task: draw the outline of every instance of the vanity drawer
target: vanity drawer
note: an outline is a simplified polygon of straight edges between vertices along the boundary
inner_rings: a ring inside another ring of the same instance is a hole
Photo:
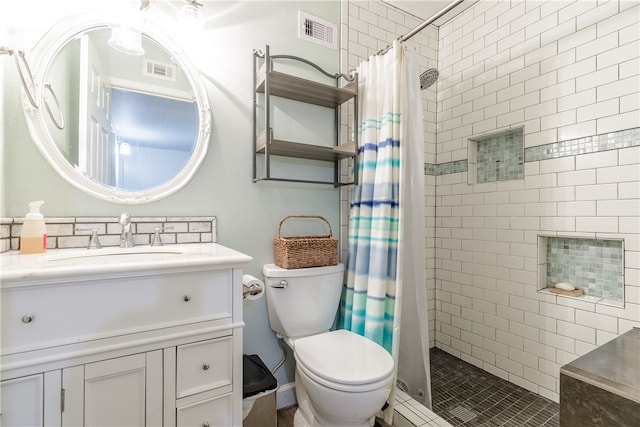
[[[232,414],[233,410],[232,403],[232,393],[202,400],[188,405],[182,406],[177,408],[177,427],[190,427],[194,426],[211,427],[227,427],[232,425]]]
[[[2,288],[2,355],[22,351],[162,328],[206,320],[231,318],[232,308],[232,271],[228,269],[110,279],[104,279],[62,284]]]
[[[231,336],[192,343],[177,347],[176,392],[176,397],[180,398],[205,391],[232,385],[232,349],[233,345]]]

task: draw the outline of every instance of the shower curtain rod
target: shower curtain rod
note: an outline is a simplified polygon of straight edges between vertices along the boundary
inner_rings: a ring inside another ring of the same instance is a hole
[[[418,33],[433,22],[447,13],[465,0],[456,0],[438,12],[433,16],[426,20],[411,31],[405,35],[401,36],[397,39],[401,42],[405,42]],[[392,43],[376,53],[376,55],[380,55],[386,53],[392,47]]]

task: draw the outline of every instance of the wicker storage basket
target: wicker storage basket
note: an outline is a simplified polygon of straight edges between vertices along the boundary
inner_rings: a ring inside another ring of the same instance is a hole
[[[290,215],[282,219],[278,227],[278,233],[276,238],[274,238],[274,263],[279,267],[286,269],[292,269],[336,265],[338,262],[338,239],[332,237],[332,230],[330,224],[325,218],[318,216]],[[329,231],[329,235],[313,236],[299,236],[283,237],[281,234],[281,229],[285,221],[291,218],[310,218],[319,219],[325,222]]]

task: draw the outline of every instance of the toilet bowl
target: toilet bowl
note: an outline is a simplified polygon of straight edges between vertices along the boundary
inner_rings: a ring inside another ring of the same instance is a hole
[[[294,354],[296,361],[296,393],[299,400],[308,400],[308,405],[300,405],[299,409],[305,422],[296,423],[296,427],[302,427],[319,425],[328,426],[369,426],[369,421],[383,406],[391,390],[393,379],[393,360],[388,352],[371,340],[346,330],[337,330],[301,339],[295,341]]]
[[[342,330],[329,331],[334,319],[339,302],[344,269],[343,265],[286,270],[270,264],[263,267],[270,323],[272,329],[292,348],[296,362],[295,384],[298,409],[294,418],[294,427],[336,426],[345,427],[349,426],[368,427],[370,419],[382,408],[391,391],[394,374],[394,363],[390,354],[381,346],[367,338],[350,331]]]

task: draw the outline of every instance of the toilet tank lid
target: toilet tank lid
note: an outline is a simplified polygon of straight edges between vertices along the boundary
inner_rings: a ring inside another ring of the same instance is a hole
[[[365,337],[346,330],[337,330],[329,332],[297,339],[294,349],[296,360],[315,374],[328,380],[342,384],[358,385],[366,384],[382,380],[390,375],[394,368],[393,358],[382,346]]]
[[[339,272],[344,271],[344,265],[340,262],[339,264],[331,266],[302,268],[300,269],[286,269],[279,267],[274,264],[267,264],[263,266],[263,273],[265,277],[299,277],[312,276],[336,273]]]

